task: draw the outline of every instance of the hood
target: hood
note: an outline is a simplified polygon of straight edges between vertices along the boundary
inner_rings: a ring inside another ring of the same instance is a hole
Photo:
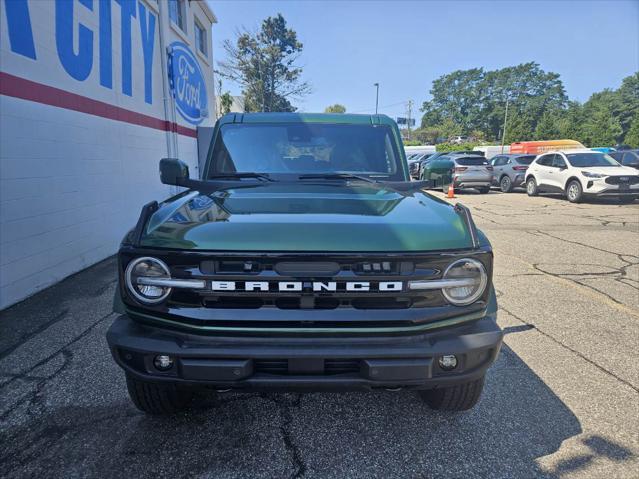
[[[168,200],[149,218],[140,246],[196,250],[299,252],[393,252],[461,249],[472,247],[472,240],[463,220],[448,203],[421,192],[403,194],[385,186],[372,185],[358,186],[341,184],[272,183],[207,193],[188,191]]]

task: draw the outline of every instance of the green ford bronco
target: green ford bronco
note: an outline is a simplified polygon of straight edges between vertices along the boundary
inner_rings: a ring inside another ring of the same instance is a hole
[[[467,207],[450,204],[421,191],[421,182],[411,182],[398,127],[384,115],[258,113],[226,115],[217,121],[201,179],[189,178],[188,166],[176,159],[160,160],[161,182],[186,189],[161,203],[145,204],[136,226],[124,237],[119,252],[119,285],[114,304],[119,315],[106,335],[115,361],[124,369],[131,399],[139,409],[149,413],[171,413],[186,407],[197,389],[247,391],[261,390],[328,391],[387,389],[415,390],[433,409],[466,410],[478,402],[488,367],[496,360],[503,339],[496,321],[497,304],[492,283],[493,257],[490,243],[474,224]]]

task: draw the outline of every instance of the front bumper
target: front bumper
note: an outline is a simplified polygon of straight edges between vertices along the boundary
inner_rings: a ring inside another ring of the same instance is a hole
[[[583,191],[584,195],[592,197],[639,197],[639,184],[629,185],[625,187],[617,185],[606,184],[603,180],[593,180],[587,179],[583,181]]]
[[[498,355],[502,342],[503,334],[493,314],[465,324],[416,335],[393,335],[358,337],[253,337],[205,336],[140,324],[123,315],[115,320],[107,334],[107,340],[115,361],[128,373],[140,379],[151,381],[177,383],[185,387],[208,387],[216,389],[257,390],[364,390],[378,388],[396,388],[429,389],[466,382],[482,376]],[[159,354],[169,354],[174,360],[173,368],[165,372],[158,371],[153,364],[153,358]],[[457,355],[459,365],[452,371],[443,371],[438,364],[438,357],[451,354]]]

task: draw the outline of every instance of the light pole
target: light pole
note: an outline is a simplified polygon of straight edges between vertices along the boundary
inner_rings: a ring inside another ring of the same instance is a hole
[[[509,100],[509,95],[508,97],[507,95],[505,112],[503,130],[502,128],[501,154],[505,153],[504,152],[504,144],[506,131],[508,114]]]
[[[376,102],[375,113],[377,116],[378,112],[378,108],[379,90],[379,83],[374,83],[374,85],[376,88]]]

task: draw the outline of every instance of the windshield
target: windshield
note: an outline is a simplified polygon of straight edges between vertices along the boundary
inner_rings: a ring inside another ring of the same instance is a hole
[[[594,153],[574,153],[566,155],[569,162],[573,167],[619,167],[620,165],[618,162],[608,155],[603,153]]]
[[[296,174],[345,172],[387,179],[404,179],[399,157],[391,128],[384,125],[350,125],[295,123],[297,124],[231,124],[223,125],[216,140],[208,173],[209,178],[222,173],[244,172]]]
[[[458,165],[465,166],[469,166],[488,165],[488,161],[484,158],[480,157],[472,157],[470,158],[463,158],[455,159],[455,161]]]
[[[535,158],[534,154],[529,156],[525,156],[517,157],[515,159],[518,164],[525,165],[530,165]]]

